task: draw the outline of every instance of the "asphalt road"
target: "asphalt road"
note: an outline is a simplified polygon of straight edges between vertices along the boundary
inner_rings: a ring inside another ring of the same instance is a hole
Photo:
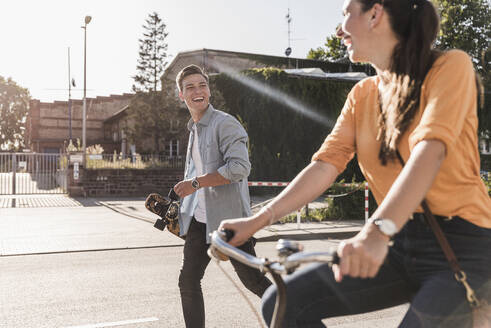
[[[184,327],[177,283],[182,259],[182,240],[166,232],[157,231],[152,225],[154,218],[142,208],[141,201],[97,200],[78,200],[68,207],[55,198],[41,200],[52,207],[36,207],[33,199],[25,200],[26,208],[0,208],[0,328],[82,327],[86,328],[105,327]],[[207,327],[260,327],[255,315],[241,295],[215,264],[210,263],[202,283],[205,299]],[[403,315],[406,305],[374,313],[324,320],[329,327],[396,327]],[[307,250],[320,250],[335,244],[336,240],[307,240],[303,242]],[[259,242],[256,247],[258,254],[270,258],[275,257],[275,242]],[[259,309],[260,299],[242,287],[255,309]],[[240,285],[230,263],[226,262],[221,265],[233,278]]]
[[[0,278],[0,327],[10,328],[43,327],[107,327],[117,325],[123,327],[184,327],[183,323],[177,281],[181,260],[182,246],[174,247],[39,255],[17,256],[0,258],[1,273]],[[207,327],[260,327],[251,310],[232,284],[214,263],[210,263],[202,283],[206,303]],[[395,327],[400,320],[405,306],[369,314],[325,320],[326,325],[337,327]],[[257,248],[258,254],[274,257],[274,242],[259,243]],[[305,241],[306,249],[317,250],[326,247],[326,242],[318,241]],[[243,288],[242,289],[257,310],[259,307],[259,299]],[[239,283],[229,262],[220,264]]]

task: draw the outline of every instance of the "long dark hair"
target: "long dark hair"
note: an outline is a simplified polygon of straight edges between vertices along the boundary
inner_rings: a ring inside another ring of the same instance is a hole
[[[410,125],[419,107],[422,84],[426,75],[439,55],[439,53],[433,46],[439,30],[439,19],[436,9],[430,1],[426,0],[359,0],[363,13],[369,10],[377,3],[381,4],[388,15],[391,27],[399,41],[394,49],[388,73],[382,73],[381,77],[386,87],[380,98],[380,110],[378,139],[381,143],[379,158],[382,164],[386,165],[388,160],[394,160],[400,138]]]

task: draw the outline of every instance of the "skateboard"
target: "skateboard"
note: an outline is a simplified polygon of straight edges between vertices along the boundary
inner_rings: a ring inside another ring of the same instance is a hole
[[[172,188],[169,192],[168,196],[163,196],[157,193],[152,193],[147,196],[145,203],[145,207],[151,212],[161,217],[155,222],[154,227],[162,231],[166,228],[173,234],[177,236],[182,239],[185,239],[185,237],[180,235],[180,228],[178,220],[179,210],[179,198]]]

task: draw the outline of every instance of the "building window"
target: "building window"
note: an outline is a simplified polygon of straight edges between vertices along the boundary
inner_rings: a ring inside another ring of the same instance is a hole
[[[173,132],[177,132],[180,126],[180,122],[177,118],[176,120],[171,119],[170,122],[170,131]]]
[[[179,140],[170,140],[168,144],[166,148],[167,148],[166,150],[167,156],[171,158],[178,157],[179,155]]]

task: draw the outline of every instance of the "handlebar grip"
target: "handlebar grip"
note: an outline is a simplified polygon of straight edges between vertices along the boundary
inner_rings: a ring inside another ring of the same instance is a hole
[[[332,262],[332,264],[339,264],[340,262],[340,258],[337,252],[334,252]]]
[[[226,229],[222,229],[222,231],[225,235],[225,241],[229,241],[234,237],[235,233],[233,230]]]

